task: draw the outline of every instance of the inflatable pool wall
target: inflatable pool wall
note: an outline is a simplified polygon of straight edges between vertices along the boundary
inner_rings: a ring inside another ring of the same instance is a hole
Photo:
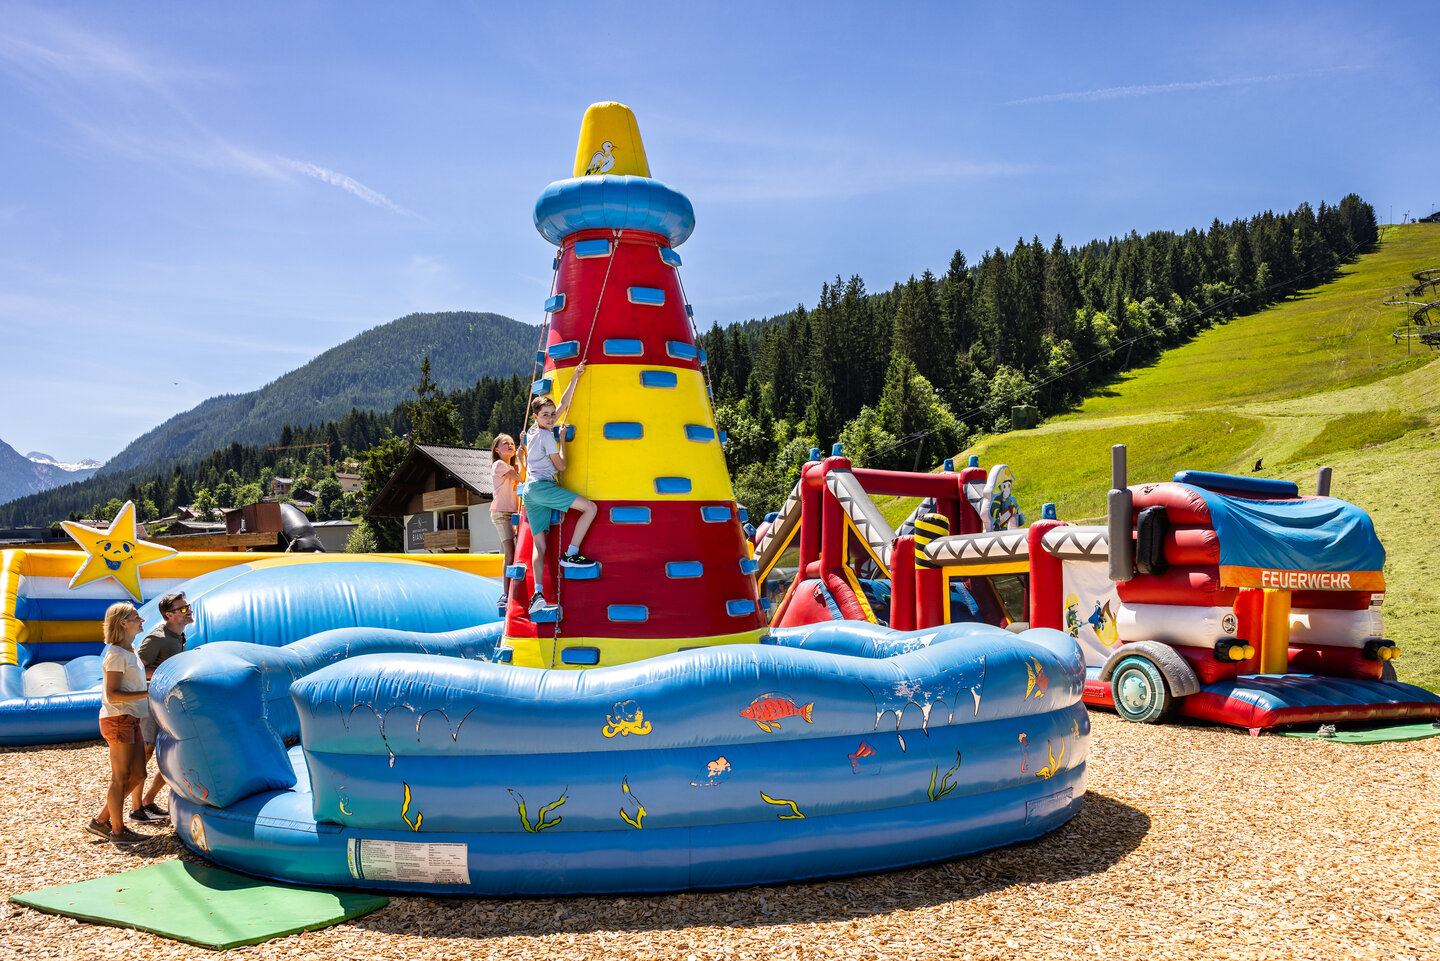
[[[334,632],[279,649],[225,643],[156,674],[162,726],[161,768],[176,787],[172,810],[181,840],[219,863],[253,874],[305,883],[458,894],[539,895],[720,888],[877,871],[943,859],[1040,836],[1074,816],[1084,793],[1089,725],[1080,697],[1085,671],[1076,643],[1061,632],[1035,629],[1019,636],[987,625],[957,625],[911,634],[851,622],[786,629],[764,644],[709,647],[586,672],[530,670],[483,662],[484,636],[381,636],[363,630]],[[399,653],[406,644],[447,658]],[[288,683],[294,712],[278,710]]]
[[[573,178],[549,184],[537,202],[533,221],[543,237],[560,247],[542,342],[543,371],[533,392],[560,398],[579,362],[588,363],[569,410],[564,486],[596,502],[600,511],[583,544],[583,552],[599,561],[597,570],[559,569],[557,559],[575,525],[573,512],[548,539],[546,596],[560,605],[559,617],[536,624],[526,611],[535,584],[529,526],[521,523],[506,621],[504,655],[520,666],[566,668],[612,665],[694,646],[757,642],[766,625],[740,509],[734,501],[706,384],[704,362],[678,275],[681,260],[675,250],[694,230],[694,212],[686,196],[651,178],[634,115],[621,104],[600,103],[586,111]]]

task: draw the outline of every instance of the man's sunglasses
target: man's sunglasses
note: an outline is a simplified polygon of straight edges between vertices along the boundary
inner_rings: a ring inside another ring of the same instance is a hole
[[[190,614],[192,609],[190,605],[183,605],[185,606],[173,607],[167,611],[161,613],[181,613]]]

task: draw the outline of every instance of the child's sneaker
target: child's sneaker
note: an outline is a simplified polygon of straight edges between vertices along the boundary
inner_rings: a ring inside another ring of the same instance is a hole
[[[528,608],[528,613],[533,614],[546,608],[547,604],[544,596],[542,592],[537,591],[531,598]]]
[[[562,567],[590,567],[595,566],[597,562],[577,552],[563,554],[559,561]]]

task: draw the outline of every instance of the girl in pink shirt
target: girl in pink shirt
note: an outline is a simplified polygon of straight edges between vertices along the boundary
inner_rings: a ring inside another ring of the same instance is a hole
[[[516,464],[517,454],[514,440],[510,435],[501,433],[497,436],[492,446],[492,501],[491,508],[492,520],[502,545],[506,570],[514,562],[516,535],[513,519],[518,509],[516,489],[519,479],[519,472]],[[511,580],[506,575],[503,580],[504,592],[499,603],[503,609],[509,594]]]

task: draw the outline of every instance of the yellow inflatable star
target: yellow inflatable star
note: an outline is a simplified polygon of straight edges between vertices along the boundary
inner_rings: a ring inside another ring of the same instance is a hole
[[[77,571],[68,586],[72,589],[109,576],[114,579],[138,602],[143,601],[139,578],[138,567],[179,553],[174,549],[137,540],[133,502],[126,502],[106,531],[67,521],[60,522],[66,531],[88,554],[86,561]]]

